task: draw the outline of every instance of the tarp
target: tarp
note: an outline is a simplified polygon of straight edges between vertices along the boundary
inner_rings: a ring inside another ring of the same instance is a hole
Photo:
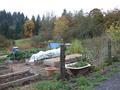
[[[32,55],[30,58],[29,62],[34,62],[36,60],[42,60],[46,59],[60,56],[60,48],[56,49],[54,49],[46,51],[41,51],[37,53]]]
[[[61,43],[51,42],[48,44],[48,47],[54,49],[60,47]]]

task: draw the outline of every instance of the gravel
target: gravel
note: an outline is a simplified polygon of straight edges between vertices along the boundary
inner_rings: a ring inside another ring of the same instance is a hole
[[[99,86],[95,87],[95,89],[93,90],[120,90],[120,72],[118,73],[113,74],[113,76],[102,82]]]

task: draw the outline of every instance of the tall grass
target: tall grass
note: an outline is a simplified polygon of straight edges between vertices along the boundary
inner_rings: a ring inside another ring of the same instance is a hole
[[[84,51],[84,49],[81,42],[78,40],[76,39],[72,41],[71,45],[68,49],[68,51],[70,54],[75,53],[83,53]]]

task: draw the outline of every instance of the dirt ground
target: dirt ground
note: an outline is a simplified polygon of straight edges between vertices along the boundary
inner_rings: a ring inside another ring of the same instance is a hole
[[[18,71],[29,70],[30,70],[30,72],[37,74],[41,74],[42,76],[46,76],[47,75],[45,69],[47,66],[56,66],[51,64],[53,64],[57,62],[58,64],[60,62],[60,57],[55,57],[57,58],[47,59],[43,61],[35,62],[35,64],[31,65],[29,65],[25,63],[20,63],[12,64],[8,65],[10,66],[10,69],[11,67],[14,72]],[[67,55],[66,57],[66,61],[72,61],[78,57],[82,56],[79,54],[73,54],[71,55]],[[57,67],[57,71],[59,71],[59,67]],[[56,65],[58,66],[60,65]]]
[[[29,70],[30,72],[36,74],[40,74],[42,78],[40,79],[44,80],[48,79],[49,81],[50,78],[46,70],[44,69],[47,67],[49,67],[45,65],[44,62],[38,62],[40,63],[36,62],[35,63],[35,64],[28,65],[27,63],[13,62],[14,63],[9,63],[8,65],[12,70],[13,72],[17,72]],[[22,87],[19,88],[21,89],[17,89],[17,86],[15,89],[11,88],[13,89],[9,88],[8,90],[33,90],[32,86],[31,85],[26,85]],[[76,57],[75,55],[70,56],[69,54],[68,59],[71,58],[73,58],[69,60],[71,60]],[[58,59],[54,58],[53,57],[52,61],[56,61],[56,59],[59,63],[59,57]],[[56,72],[59,72],[60,71],[58,67],[56,70]],[[76,56],[78,57],[78,55]],[[31,88],[29,87],[31,86]]]
[[[24,63],[19,63],[17,64],[12,64],[8,66],[13,70],[13,72],[23,71],[24,69],[24,71],[29,70],[30,70],[31,73],[40,74],[43,76],[47,76],[46,75],[45,67],[47,67],[41,64],[42,65],[27,65]]]

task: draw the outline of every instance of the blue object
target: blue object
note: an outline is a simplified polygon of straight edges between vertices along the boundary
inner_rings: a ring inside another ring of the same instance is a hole
[[[19,52],[19,48],[17,47],[13,47],[12,49],[12,53],[14,53],[15,54],[18,50]]]
[[[48,47],[54,49],[60,47],[61,43],[58,43],[52,42],[48,44]]]

